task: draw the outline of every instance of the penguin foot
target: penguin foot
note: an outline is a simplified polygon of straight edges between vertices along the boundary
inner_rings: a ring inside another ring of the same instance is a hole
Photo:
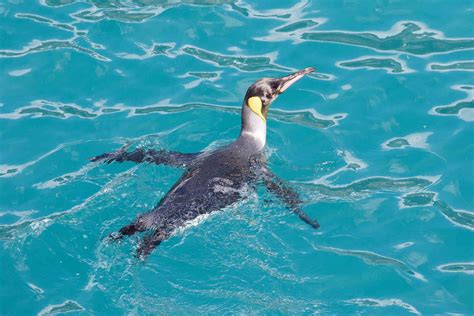
[[[130,145],[125,145],[121,147],[121,148],[114,152],[105,153],[100,155],[89,158],[90,162],[103,162],[107,164],[111,164],[110,163],[115,161],[119,162],[123,162],[126,159],[127,155],[127,150]]]
[[[163,231],[159,230],[158,230],[154,232],[154,233],[143,238],[138,248],[137,249],[135,256],[140,259],[143,260],[163,241],[167,239],[170,236]]]

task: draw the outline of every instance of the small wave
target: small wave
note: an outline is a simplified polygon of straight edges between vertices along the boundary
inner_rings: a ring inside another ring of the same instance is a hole
[[[349,151],[341,150],[337,151],[338,156],[342,157],[342,158],[346,164],[332,172],[318,179],[308,182],[315,184],[329,184],[328,179],[329,179],[343,172],[351,170],[359,170],[367,168],[369,166],[364,162],[357,158],[351,153]]]
[[[273,53],[260,56],[236,56],[219,54],[214,52],[205,50],[197,47],[188,45],[181,48],[182,53],[189,55],[207,63],[220,67],[231,67],[246,72],[253,72],[267,70],[272,70],[289,71],[290,69],[273,63],[277,56],[276,53]]]
[[[262,10],[258,10],[247,4],[242,3],[241,1],[236,1],[239,3],[240,7],[245,9],[246,14],[243,15],[257,19],[273,19],[287,21],[298,21],[303,15],[303,10],[312,2],[308,0],[301,0],[293,6],[289,8],[283,8]]]
[[[322,198],[332,200],[347,200],[349,201],[362,199],[368,196],[373,192],[393,192],[414,191],[423,189],[435,183],[439,178],[438,176],[430,177],[426,177],[394,178],[377,176],[361,179],[348,184],[336,185],[324,184],[319,182],[319,179],[308,183],[302,183],[301,186],[308,188],[304,191],[309,199],[317,201]]]
[[[317,27],[325,23],[328,20],[324,18],[314,18],[312,19],[302,19],[285,24],[277,27],[269,32],[269,35],[253,38],[256,40],[267,42],[276,42],[290,40],[296,43],[301,42],[301,34],[307,31]]]
[[[51,180],[46,181],[34,184],[33,183],[33,187],[40,190],[47,189],[51,189],[60,186],[64,185],[73,181],[78,178],[82,177],[95,167],[95,163],[89,163],[84,166],[79,169],[79,170],[62,175]]]
[[[225,5],[230,9],[243,15],[248,16],[248,10],[238,5],[239,1],[233,0],[192,0],[170,1],[109,1],[91,0],[86,2],[92,6],[86,9],[81,10],[72,14],[72,16],[81,21],[86,22],[97,22],[103,20],[114,20],[129,23],[142,23],[165,12],[170,9],[185,5],[194,6],[221,6]],[[75,3],[75,0],[40,0],[41,5],[52,7],[59,7],[69,5]]]
[[[474,275],[474,262],[459,262],[457,263],[451,263],[440,265],[435,269],[439,271],[446,273],[461,273],[465,274]]]
[[[172,42],[168,43],[156,43],[154,42],[149,46],[140,43],[136,44],[145,52],[141,55],[128,53],[116,53],[116,57],[117,56],[124,59],[145,60],[156,56],[163,55],[175,59],[176,55],[170,51],[175,47],[176,43]]]
[[[363,307],[363,306],[368,307],[385,307],[396,306],[401,308],[409,312],[418,315],[422,315],[414,306],[403,301],[395,298],[387,299],[365,298],[357,298],[344,301],[347,303],[352,304]]]
[[[328,31],[306,32],[301,35],[302,40],[309,41],[329,42],[364,47],[383,52],[399,52],[413,55],[426,56],[470,49],[474,48],[474,38],[445,38],[442,32],[430,29],[424,24],[420,22],[410,21],[399,21],[389,31],[383,32],[372,31],[362,32],[338,31]]]
[[[31,101],[29,106],[20,107],[13,112],[7,113],[0,113],[0,119],[21,119],[25,117],[41,118],[42,117],[53,117],[63,119],[67,119],[73,117],[78,117],[84,119],[92,119],[100,116],[122,112],[128,112],[128,116],[153,114],[151,113],[168,114],[181,113],[196,110],[208,110],[229,113],[241,116],[241,107],[216,105],[216,104],[199,103],[171,104],[170,99],[166,99],[154,104],[141,107],[133,107],[122,104],[116,104],[112,106],[104,106],[104,104],[95,103],[96,109],[90,109],[84,108],[74,103],[66,103],[44,100],[37,100]],[[312,108],[307,109],[292,111],[283,110],[274,108],[269,113],[269,118],[286,123],[292,123],[313,128],[322,129],[336,126],[348,115],[345,113],[338,113],[330,115],[322,115]],[[186,75],[187,76],[203,77],[207,75],[213,75],[210,73],[198,73],[194,72]],[[17,166],[12,166],[11,172],[14,174]],[[10,166],[3,166],[4,173],[8,172],[6,168]],[[218,80],[211,77],[211,79],[197,79],[200,80]]]
[[[74,43],[75,37],[74,38],[67,40],[54,39],[42,41],[37,39],[33,40],[26,46],[19,50],[0,50],[0,58],[13,58],[26,56],[31,54],[54,50],[63,49],[68,49],[84,54],[93,58],[97,60],[108,62],[112,60],[98,53],[91,49],[83,47],[79,45]]]
[[[27,74],[31,72],[32,69],[31,68],[27,68],[25,69],[21,69],[15,70],[8,72],[9,75],[15,77],[19,77]]]
[[[30,288],[35,294],[40,295],[44,293],[44,290],[38,286],[34,284],[29,282],[29,283],[26,284],[30,287]]]
[[[474,121],[474,86],[468,85],[455,85],[451,87],[454,90],[465,92],[468,95],[463,99],[452,102],[451,104],[438,106],[433,107],[428,113],[432,115],[445,116],[456,116],[461,119],[465,121]]]
[[[444,63],[429,63],[427,66],[427,70],[439,72],[449,72],[456,71],[469,72],[473,72],[474,70],[474,61],[454,61],[456,62]]]
[[[401,137],[396,137],[388,140],[382,144],[382,148],[385,150],[403,149],[408,147],[413,148],[425,149],[429,149],[429,145],[427,141],[428,137],[434,133],[432,132],[424,132],[420,133],[415,133]]]
[[[72,143],[68,143],[62,144],[42,155],[36,159],[23,164],[17,165],[0,165],[0,177],[9,177],[14,176],[20,173],[25,169],[33,165],[47,157],[59,151],[65,147],[74,144],[82,143],[80,142],[70,142]]]
[[[55,28],[65,30],[73,33],[82,35],[86,33],[85,31],[78,31],[75,26],[65,23],[58,22],[53,20],[49,18],[34,14],[26,13],[19,13],[15,14],[15,18],[26,19],[31,20],[36,22],[43,23]]]
[[[196,79],[192,81],[185,84],[184,83],[184,88],[186,89],[190,89],[194,88],[198,86],[203,82],[208,81],[213,82],[219,80],[221,77],[222,71],[218,71],[216,72],[188,72],[185,74],[178,77],[181,78],[196,78]]]
[[[408,276],[408,277],[417,279],[424,282],[428,282],[425,277],[419,273],[409,268],[407,264],[400,260],[389,257],[383,256],[373,252],[361,250],[350,250],[331,247],[321,246],[317,246],[313,245],[310,241],[305,238],[315,250],[320,251],[324,251],[334,253],[339,255],[350,256],[356,257],[362,259],[366,263],[372,265],[383,265],[392,267],[399,273],[403,276]]]
[[[390,57],[368,56],[364,56],[351,60],[337,62],[337,66],[348,69],[365,69],[374,70],[381,69],[385,70],[389,74],[406,74],[414,71],[408,67],[405,61],[402,60],[397,57]]]
[[[127,180],[131,173],[138,167],[136,165],[128,170],[118,174],[104,185],[101,190],[90,196],[80,203],[67,210],[53,213],[39,218],[22,220],[10,225],[0,225],[0,240],[18,243],[32,235],[38,236],[42,233],[49,227],[54,224],[59,220],[67,216],[73,215],[84,209],[103,195],[108,193],[117,185]]]
[[[394,246],[394,248],[397,250],[401,250],[412,246],[416,243],[412,242],[406,242],[399,244]]]
[[[17,222],[25,221],[30,219],[32,217],[30,216],[39,212],[36,210],[27,210],[25,211],[0,211],[0,218],[6,216],[10,217],[11,216],[18,218]]]
[[[81,312],[85,311],[84,307],[83,307],[78,303],[72,300],[66,300],[66,301],[60,304],[54,305],[49,305],[42,309],[37,315],[40,316],[52,315],[63,314],[71,312]]]
[[[434,206],[439,209],[445,218],[455,225],[469,230],[474,232],[474,212],[463,210],[456,210],[452,208],[446,203],[442,201],[438,200],[434,202]]]
[[[434,202],[437,195],[437,194],[433,192],[424,191],[422,192],[409,193],[400,197],[399,207],[402,208],[407,208],[423,206],[428,206],[433,205]]]

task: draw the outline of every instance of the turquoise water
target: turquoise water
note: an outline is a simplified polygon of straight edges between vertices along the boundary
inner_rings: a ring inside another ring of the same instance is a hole
[[[470,1],[257,1],[133,1],[14,0],[0,2],[0,244],[0,315],[101,314],[389,314],[474,313],[474,144],[474,3]],[[144,263],[133,256],[139,237],[116,243],[106,242],[108,234],[129,223],[136,215],[152,208],[180,176],[181,171],[164,166],[124,164],[102,165],[88,162],[88,158],[130,143],[135,147],[160,148],[189,152],[215,148],[232,141],[240,131],[240,104],[246,89],[254,80],[267,76],[280,76],[313,65],[319,72],[296,83],[272,105],[268,122],[267,155],[271,169],[299,191],[305,203],[304,210],[321,223],[319,231],[309,228],[262,188],[247,200],[184,230],[160,246]]]

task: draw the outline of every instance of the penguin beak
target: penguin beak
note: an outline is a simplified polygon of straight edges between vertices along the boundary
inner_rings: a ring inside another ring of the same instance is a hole
[[[311,73],[311,72],[315,71],[315,68],[309,67],[302,70],[296,72],[290,75],[283,77],[274,79],[278,84],[276,91],[277,96],[278,95],[282,93],[297,81],[307,74]]]

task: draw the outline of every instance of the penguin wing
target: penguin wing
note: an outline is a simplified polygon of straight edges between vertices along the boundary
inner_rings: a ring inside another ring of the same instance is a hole
[[[151,163],[168,165],[176,167],[186,167],[196,158],[202,153],[182,153],[174,151],[162,150],[156,150],[152,149],[146,150],[139,148],[131,152],[127,152],[128,146],[125,146],[114,152],[106,153],[88,159],[93,162],[104,162],[108,164],[115,162],[122,162],[131,161],[137,163],[147,162]]]
[[[310,218],[301,208],[302,201],[300,199],[298,193],[285,182],[272,172],[266,167],[262,167],[262,175],[263,181],[268,191],[278,197],[281,201],[285,203],[287,208],[294,213],[299,216],[299,218],[312,227],[316,229],[320,227],[319,223],[315,220]]]

